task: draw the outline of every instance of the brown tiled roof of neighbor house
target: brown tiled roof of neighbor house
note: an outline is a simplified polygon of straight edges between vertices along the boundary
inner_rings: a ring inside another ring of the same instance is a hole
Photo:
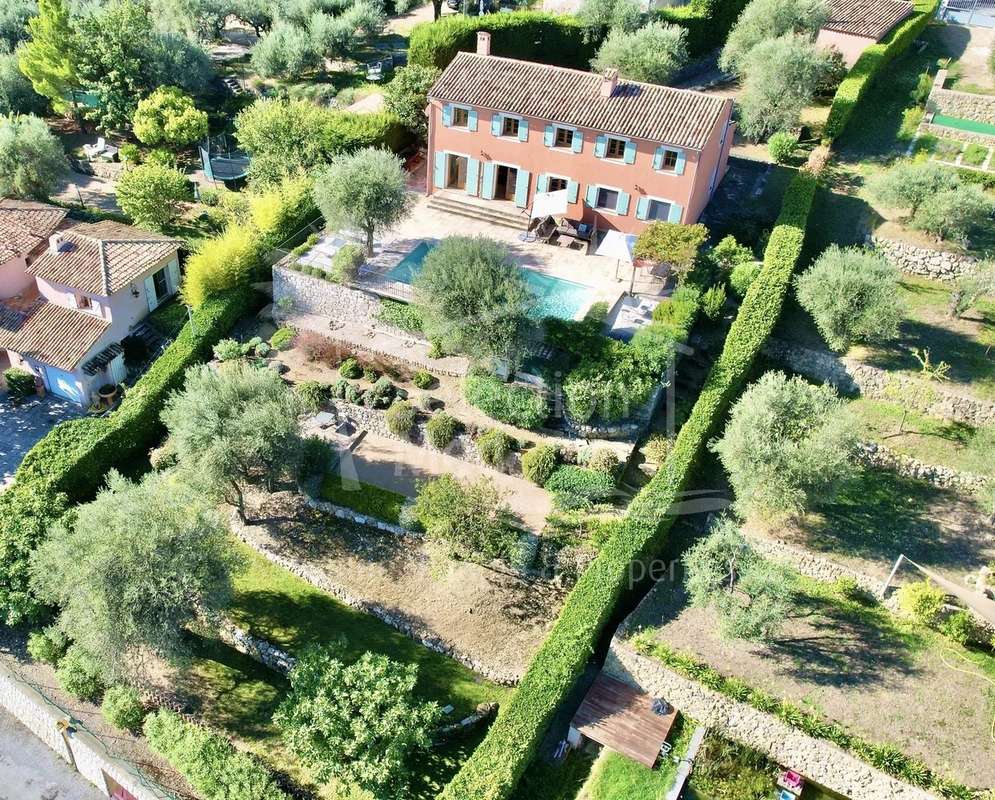
[[[99,317],[55,304],[45,300],[40,300],[29,309],[19,311],[0,304],[0,348],[12,350],[24,356],[64,370],[73,370],[109,328],[110,323]]]
[[[22,255],[28,254],[50,236],[63,222],[67,213],[64,209],[38,202],[3,199],[0,202],[0,264]]]
[[[603,77],[598,74],[533,62],[460,52],[446,68],[429,92],[430,98],[534,117],[550,121],[700,150],[704,147],[711,132],[728,107],[726,100],[698,92],[620,79],[610,97],[601,94]]]
[[[822,28],[861,37],[873,38],[877,42],[898,23],[913,13],[913,3],[905,0],[831,0],[829,18]]]
[[[103,221],[96,223],[78,225],[63,232],[63,243],[58,253],[47,251],[28,267],[28,272],[40,278],[89,293],[105,296],[115,293],[169,255],[181,245],[181,241],[112,221]]]

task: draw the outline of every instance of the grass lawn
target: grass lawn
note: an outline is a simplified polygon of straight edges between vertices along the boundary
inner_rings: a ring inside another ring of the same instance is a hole
[[[661,760],[659,767],[652,770],[626,757],[604,748],[595,763],[590,776],[577,800],[631,800],[635,798],[662,798],[672,785],[676,772],[676,767],[670,760]]]
[[[512,796],[512,800],[575,800],[588,777],[595,761],[591,756],[579,751],[569,751],[563,762],[551,765],[538,756],[528,767]]]
[[[355,658],[367,651],[381,652],[397,660],[419,665],[419,679],[415,692],[420,697],[456,707],[447,719],[458,721],[483,701],[505,702],[512,690],[490,683],[453,660],[424,647],[370,616],[353,610],[244,547],[249,569],[236,581],[235,597],[229,613],[234,622],[294,654],[308,645],[346,637],[346,658]],[[188,673],[180,680],[179,691],[192,699],[197,711],[206,721],[244,742],[273,768],[289,775],[305,787],[312,784],[311,776],[284,750],[277,730],[269,720],[290,686],[285,678],[217,640],[201,638],[196,642],[198,655]],[[417,763],[412,797],[418,800],[433,798],[485,734],[483,729],[434,750]],[[320,793],[323,798],[336,798],[334,789],[327,787]]]
[[[188,320],[188,311],[179,298],[175,298],[157,308],[149,314],[148,321],[161,335],[169,339],[175,338]]]
[[[323,479],[320,491],[321,499],[353,510],[361,514],[378,518],[395,524],[399,523],[401,509],[407,500],[406,496],[386,489],[355,481],[347,481],[337,474],[331,473]]]
[[[989,148],[975,143],[969,143],[964,152],[962,160],[963,164],[975,167],[981,167],[987,158],[989,153]]]

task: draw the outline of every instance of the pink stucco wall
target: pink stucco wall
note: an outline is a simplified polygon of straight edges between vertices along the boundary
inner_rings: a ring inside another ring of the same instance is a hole
[[[821,29],[818,34],[816,41],[818,47],[827,48],[832,47],[840,51],[848,68],[852,66],[867,47],[875,43],[875,39],[868,37],[862,37],[831,30]]]
[[[577,202],[570,205],[567,217],[597,224],[599,229],[613,229],[629,233],[639,233],[647,223],[636,216],[636,206],[640,197],[648,197],[679,203],[683,209],[681,223],[695,223],[710,198],[710,190],[717,186],[725,172],[731,140],[731,100],[709,135],[708,143],[701,152],[684,148],[686,164],[682,175],[653,170],[653,159],[657,146],[670,143],[635,139],[636,155],[634,163],[630,164],[595,157],[594,152],[596,136],[607,132],[579,127],[584,139],[581,153],[544,146],[545,124],[558,122],[525,116],[529,128],[527,142],[491,135],[491,120],[495,112],[478,107],[477,131],[443,126],[442,119],[443,102],[432,100],[428,106],[429,123],[427,193],[434,193],[433,168],[436,152],[452,152],[485,162],[489,161],[515,166],[530,172],[529,204],[535,193],[537,176],[542,173],[568,178],[579,183]],[[628,213],[623,215],[587,207],[584,202],[586,188],[591,184],[619,189],[631,195]]]
[[[34,278],[25,271],[26,261],[22,255],[0,265],[0,300],[6,299],[19,295],[34,283]]]

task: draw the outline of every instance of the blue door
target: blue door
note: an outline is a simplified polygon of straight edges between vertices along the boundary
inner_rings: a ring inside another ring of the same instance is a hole
[[[82,403],[81,389],[77,380],[71,373],[46,365],[43,369],[44,381],[47,388],[51,393],[77,403]]]

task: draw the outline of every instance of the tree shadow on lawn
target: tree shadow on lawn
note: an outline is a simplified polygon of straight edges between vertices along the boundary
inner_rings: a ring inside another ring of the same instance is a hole
[[[834,500],[823,504],[799,523],[807,546],[823,553],[849,555],[878,562],[885,572],[901,553],[923,564],[939,568],[971,568],[977,563],[987,537],[985,531],[979,530],[981,519],[971,503],[953,491],[901,476],[890,470],[865,468],[843,485]],[[941,527],[934,515],[953,514],[964,519],[952,519]]]

